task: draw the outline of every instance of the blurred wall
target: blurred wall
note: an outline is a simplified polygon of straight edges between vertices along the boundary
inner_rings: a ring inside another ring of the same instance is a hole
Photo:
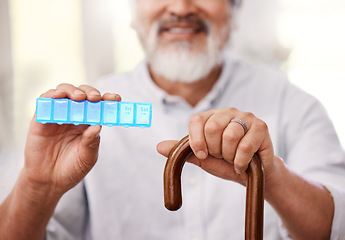
[[[115,71],[114,66],[115,66],[114,62],[115,54],[113,44],[114,44],[113,31],[113,20],[116,7],[113,0],[84,0],[81,2],[82,12],[83,40],[84,64],[86,82],[92,84],[101,77]]]
[[[231,54],[237,58],[239,58],[254,64],[263,64],[272,66],[278,68],[280,68],[287,59],[290,51],[290,49],[283,47],[279,42],[276,30],[276,25],[279,15],[279,1],[275,0],[262,0],[258,1],[248,0],[242,0],[241,5],[236,15],[236,28],[232,35]]]
[[[0,3],[0,68],[0,153],[4,148],[12,143],[12,137],[13,133],[12,129],[13,115],[12,108],[13,110],[13,89],[12,68],[11,45],[10,23],[9,14],[9,9],[8,0],[1,0]]]

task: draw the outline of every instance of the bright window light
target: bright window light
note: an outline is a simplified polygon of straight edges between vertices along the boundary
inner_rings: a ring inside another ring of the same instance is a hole
[[[295,0],[280,0],[281,7],[281,11],[278,15],[277,28],[277,33],[280,43],[285,47],[292,49],[291,54],[286,64],[286,70],[292,82],[318,98],[325,106],[334,123],[339,135],[341,141],[345,146],[345,112],[343,107],[345,103],[345,95],[343,92],[345,88],[345,9],[345,1],[339,0],[328,0],[330,1],[312,0],[301,1]]]

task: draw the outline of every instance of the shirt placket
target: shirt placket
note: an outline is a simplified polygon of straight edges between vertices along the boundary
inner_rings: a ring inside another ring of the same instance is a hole
[[[203,212],[202,189],[202,174],[199,168],[186,162],[183,172],[182,180],[183,202],[182,208],[184,219],[186,234],[186,240],[203,240],[205,236],[204,231],[205,231],[204,224]]]

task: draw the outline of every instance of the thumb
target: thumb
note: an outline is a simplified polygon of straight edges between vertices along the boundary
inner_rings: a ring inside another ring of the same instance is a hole
[[[157,144],[157,148],[156,146],[158,152],[163,155],[163,156],[168,157],[169,154],[172,149],[177,143],[179,141],[175,140],[165,140],[167,141],[163,141]]]
[[[98,126],[90,126],[83,132],[79,150],[80,158],[84,160],[87,164],[92,166],[96,163],[98,155],[98,151],[100,142],[100,136],[101,126],[97,125]]]
[[[102,127],[99,125],[95,125],[97,126],[90,126],[84,131],[82,135],[82,139],[81,144],[87,147],[98,147],[100,139],[100,134]]]

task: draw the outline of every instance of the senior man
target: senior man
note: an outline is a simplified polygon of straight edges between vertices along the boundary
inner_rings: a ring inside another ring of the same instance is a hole
[[[344,224],[345,193],[341,183],[345,180],[345,156],[332,125],[325,111],[317,100],[288,83],[283,74],[262,68],[251,67],[225,56],[225,49],[230,37],[236,3],[228,0],[136,0],[133,4],[134,15],[133,24],[141,41],[147,57],[134,71],[120,75],[105,77],[97,88],[84,85],[77,87],[67,84],[60,84],[57,88],[46,92],[41,96],[56,98],[67,97],[78,101],[121,100],[118,94],[99,92],[118,92],[125,100],[153,102],[152,127],[147,129],[127,129],[119,127],[103,128],[100,148],[100,126],[83,126],[31,123],[25,151],[25,164],[13,190],[0,207],[0,239],[213,239],[244,239],[244,201],[246,177],[245,171],[252,156],[256,151],[261,158],[264,169],[266,190],[265,220],[264,239],[345,239]],[[154,148],[158,141],[157,151],[166,156],[176,141],[160,141],[168,139],[179,139],[188,133],[194,154],[189,160],[202,168],[190,164],[185,166],[183,174],[183,208],[176,212],[168,212],[163,205],[162,175],[165,162]]]

